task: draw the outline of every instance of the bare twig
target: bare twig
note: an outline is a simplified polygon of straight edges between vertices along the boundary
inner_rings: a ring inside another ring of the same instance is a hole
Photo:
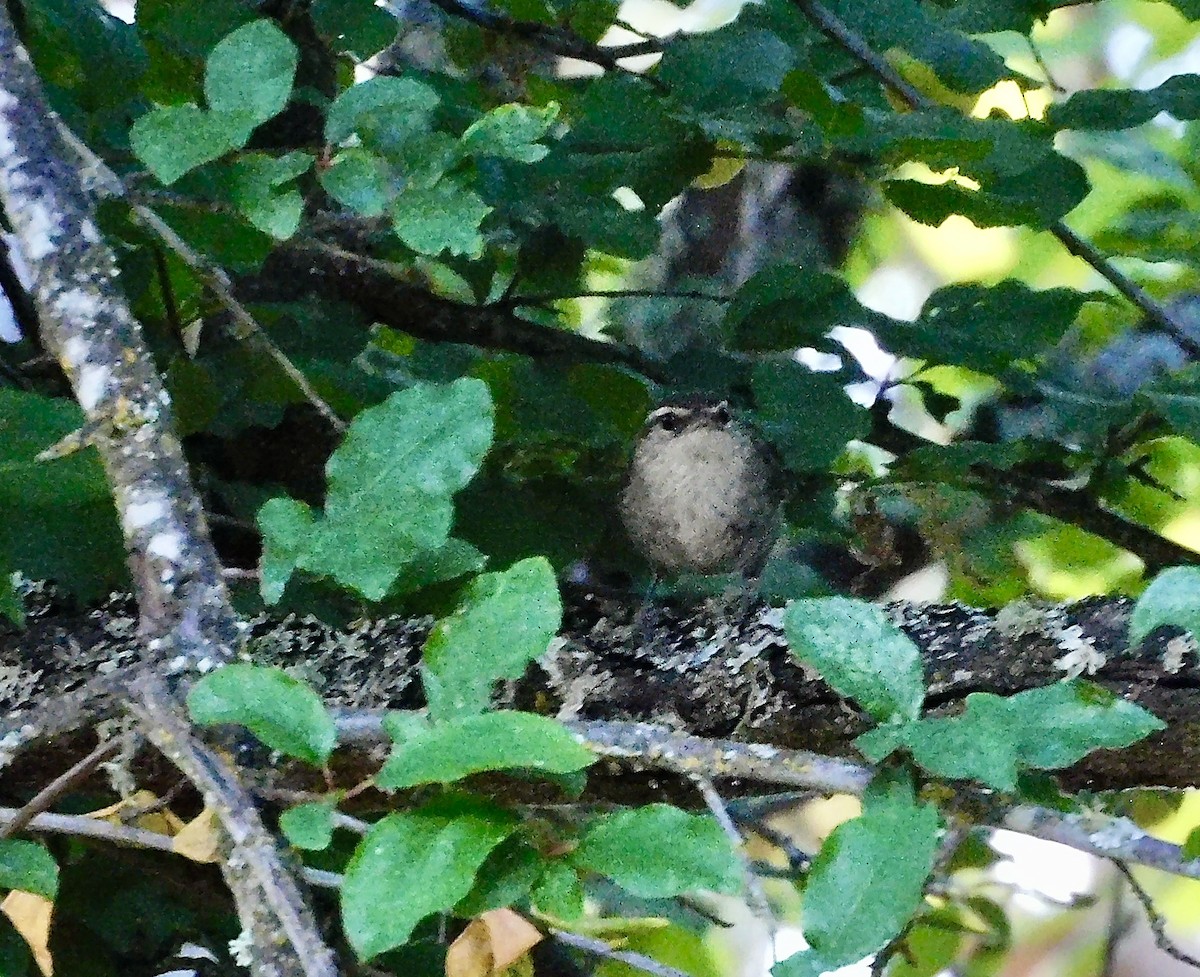
[[[1163,918],[1155,907],[1149,894],[1137,881],[1127,864],[1117,859],[1111,859],[1112,863],[1123,878],[1144,910],[1148,924],[1154,936],[1156,946],[1171,957],[1194,968],[1200,969],[1200,959],[1179,948],[1166,932]]]
[[[123,737],[118,737],[100,743],[97,747],[48,784],[0,827],[0,839],[10,836],[24,829],[39,814],[48,810],[61,796],[84,780],[104,762],[123,748]]]
[[[935,108],[936,104],[908,81],[857,34],[817,0],[792,0],[821,33],[839,45],[912,108],[920,110]],[[1200,356],[1200,345],[1177,323],[1169,310],[1155,300],[1131,279],[1114,266],[1110,259],[1066,225],[1062,220],[1057,220],[1048,229],[1070,252],[1088,264],[1152,321],[1170,333],[1194,356]]]
[[[69,815],[42,813],[37,815],[25,826],[25,830],[37,833],[51,833],[98,840],[125,846],[170,853],[174,851],[172,837],[158,832],[121,825],[114,825],[108,821],[84,815]],[[0,808],[0,830],[7,830],[21,812],[12,808]]]
[[[557,929],[550,929],[550,935],[558,942],[605,959],[617,961],[656,977],[689,977],[685,972],[658,962],[652,958],[636,952],[615,949],[603,940],[592,937]]]
[[[608,70],[628,70],[618,62],[626,58],[661,53],[664,47],[660,39],[648,39],[623,45],[603,46],[590,42],[567,28],[531,21],[520,21],[477,5],[451,0],[434,0],[435,4],[447,14],[470,21],[485,29],[526,38],[538,43],[554,54],[596,64]],[[666,90],[661,81],[651,76],[638,75],[657,88]]]
[[[728,838],[741,863],[746,886],[747,904],[754,916],[760,920],[766,929],[771,947],[775,946],[777,931],[776,922],[763,886],[745,850],[742,837],[723,800],[710,780],[705,777],[697,775],[691,778],[697,787],[710,811]]]

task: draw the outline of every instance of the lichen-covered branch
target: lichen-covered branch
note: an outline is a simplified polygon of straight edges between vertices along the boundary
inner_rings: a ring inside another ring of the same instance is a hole
[[[35,272],[33,292],[45,342],[60,362],[86,415],[83,440],[95,444],[104,462],[120,516],[141,612],[141,632],[152,650],[214,661],[229,658],[240,637],[179,441],[171,433],[171,406],[140,330],[118,286],[115,256],[102,238],[79,174],[64,161],[69,158],[31,62],[5,10],[0,7],[0,197],[26,264]]]
[[[332,952],[321,940],[318,925],[292,873],[285,870],[275,836],[264,827],[250,794],[242,787],[232,766],[194,737],[185,718],[161,681],[146,674],[135,685],[136,698],[129,709],[141,722],[142,733],[200,790],[207,807],[213,810],[224,833],[225,849],[219,866],[236,903],[252,957],[252,973],[268,977],[336,977],[338,970]]]

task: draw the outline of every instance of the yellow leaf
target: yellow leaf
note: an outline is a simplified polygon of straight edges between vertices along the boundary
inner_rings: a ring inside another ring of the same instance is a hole
[[[159,797],[149,790],[140,790],[111,806],[91,812],[87,816],[100,820],[104,820],[116,826],[125,826],[130,825],[169,836],[173,836],[180,831],[184,823],[177,815],[166,809],[158,809],[141,813],[136,813],[155,806],[159,801]],[[130,821],[130,816],[136,814]]]
[[[516,966],[543,937],[539,930],[517,913],[509,909],[500,909],[487,912],[471,922],[449,948],[446,959],[445,970],[447,977],[494,977]]]
[[[175,852],[194,861],[204,863],[212,863],[219,860],[222,835],[213,810],[206,807],[197,817],[183,826],[173,838],[172,847]]]
[[[0,904],[0,909],[9,919],[13,926],[29,946],[36,964],[44,977],[51,977],[54,970],[48,944],[54,902],[40,895],[13,889]]]

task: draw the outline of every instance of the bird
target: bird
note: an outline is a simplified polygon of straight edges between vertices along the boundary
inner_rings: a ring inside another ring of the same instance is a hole
[[[621,499],[621,516],[632,543],[658,574],[738,574],[750,580],[759,577],[779,530],[781,504],[780,480],[773,454],[748,428],[733,417],[728,402],[692,398],[651,410],[637,442]]]

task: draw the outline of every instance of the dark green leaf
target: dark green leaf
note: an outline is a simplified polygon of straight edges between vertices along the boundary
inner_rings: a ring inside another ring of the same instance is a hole
[[[881,721],[891,718],[914,719],[919,715],[925,692],[921,660],[916,646],[887,617],[881,607],[845,597],[790,601],[784,616],[784,627],[792,655],[815,668],[837,693],[852,698],[873,717]]]
[[[386,790],[396,790],[428,783],[449,783],[482,771],[524,769],[553,773],[566,773],[581,769],[594,762],[595,756],[558,722],[550,718],[521,712],[504,711],[447,719],[417,733],[410,732],[402,738],[395,737],[393,753],[376,777],[377,785]]]
[[[724,323],[738,348],[746,350],[783,350],[808,345],[820,347],[827,344],[826,333],[835,326],[857,325],[868,327],[884,322],[886,318],[866,309],[858,303],[842,280],[828,273],[792,265],[778,265],[767,268],[751,277],[737,292],[726,313]]]
[[[839,381],[829,374],[816,373],[792,360],[774,362],[764,361],[755,366],[752,381],[757,410],[757,424],[778,450],[785,465],[796,472],[826,471],[843,452],[848,441],[866,436],[870,430],[869,414],[850,400]]]
[[[1178,627],[1200,636],[1200,567],[1182,566],[1161,571],[1139,597],[1130,617],[1130,641],[1137,644],[1159,626],[1168,625]]]
[[[6,570],[19,570],[31,579],[54,579],[67,590],[88,600],[126,583],[125,557],[121,534],[108,483],[94,447],[55,460],[37,461],[37,455],[80,427],[84,421],[83,414],[73,402],[0,387],[0,565]]]
[[[713,818],[706,815],[693,815],[666,804],[653,804],[599,818],[587,832],[571,856],[571,862],[607,876],[630,893],[645,898],[667,898],[698,889],[726,892],[736,892],[743,882],[740,862],[728,838]]]
[[[1059,341],[1073,323],[1083,303],[1093,296],[1065,288],[1034,290],[1019,282],[1006,280],[991,287],[975,285],[953,285],[940,288],[927,299],[916,323],[888,322],[877,326],[884,339],[898,352],[942,363],[966,366],[987,373],[1000,373],[1014,361],[1031,360]]]
[[[1181,120],[1192,120],[1200,118],[1200,76],[1193,74],[1176,74],[1154,89],[1090,90],[1076,92],[1064,102],[1050,106],[1047,114],[1049,123],[1059,128],[1105,130],[1126,129],[1149,121],[1161,112],[1167,112]]]
[[[471,583],[458,610],[437,623],[425,644],[423,678],[431,715],[443,719],[480,713],[487,707],[495,681],[518,678],[532,660],[545,653],[549,642],[560,626],[562,609],[553,570],[544,558],[533,558],[522,561],[501,572],[482,574]]]
[[[321,183],[325,190],[338,201],[365,217],[380,216],[385,210],[394,193],[385,163],[379,156],[364,149],[352,147],[339,152],[332,160],[331,166],[320,173]]]
[[[370,0],[314,0],[310,10],[314,25],[319,32],[331,39],[331,47],[334,51],[351,53],[358,61],[365,61],[391,43],[397,34],[398,20],[385,9],[376,5]]]
[[[346,868],[340,893],[343,924],[346,935],[361,961],[407,943],[415,926],[429,914],[448,911],[469,894],[477,872],[492,850],[509,836],[518,824],[514,818],[498,809],[479,802],[463,802],[453,809],[448,805],[410,813],[394,813],[377,822],[362,840]]]
[[[280,186],[287,183],[308,170],[314,161],[308,153],[294,152],[278,158],[258,153],[243,154],[234,164],[232,194],[234,202],[254,227],[279,240],[287,240],[299,226],[304,202],[295,187],[279,190]]]
[[[415,79],[376,75],[343,91],[330,108],[326,118],[325,138],[328,142],[338,144],[356,132],[365,140],[377,144],[391,145],[386,135],[397,137],[429,128],[431,111],[439,104],[439,96],[429,87]]]
[[[9,889],[25,891],[53,900],[58,892],[59,871],[57,863],[47,850],[37,843],[17,839],[3,838],[0,842],[0,889]]]
[[[336,730],[332,719],[320,698],[310,687],[277,668],[233,662],[202,678],[188,694],[187,702],[191,719],[200,725],[241,724],[269,747],[313,764],[324,764],[336,745]]]
[[[287,810],[280,816],[279,825],[285,836],[293,847],[309,850],[318,851],[326,849],[332,840],[333,826],[332,820],[336,805],[331,799],[295,805]]]

